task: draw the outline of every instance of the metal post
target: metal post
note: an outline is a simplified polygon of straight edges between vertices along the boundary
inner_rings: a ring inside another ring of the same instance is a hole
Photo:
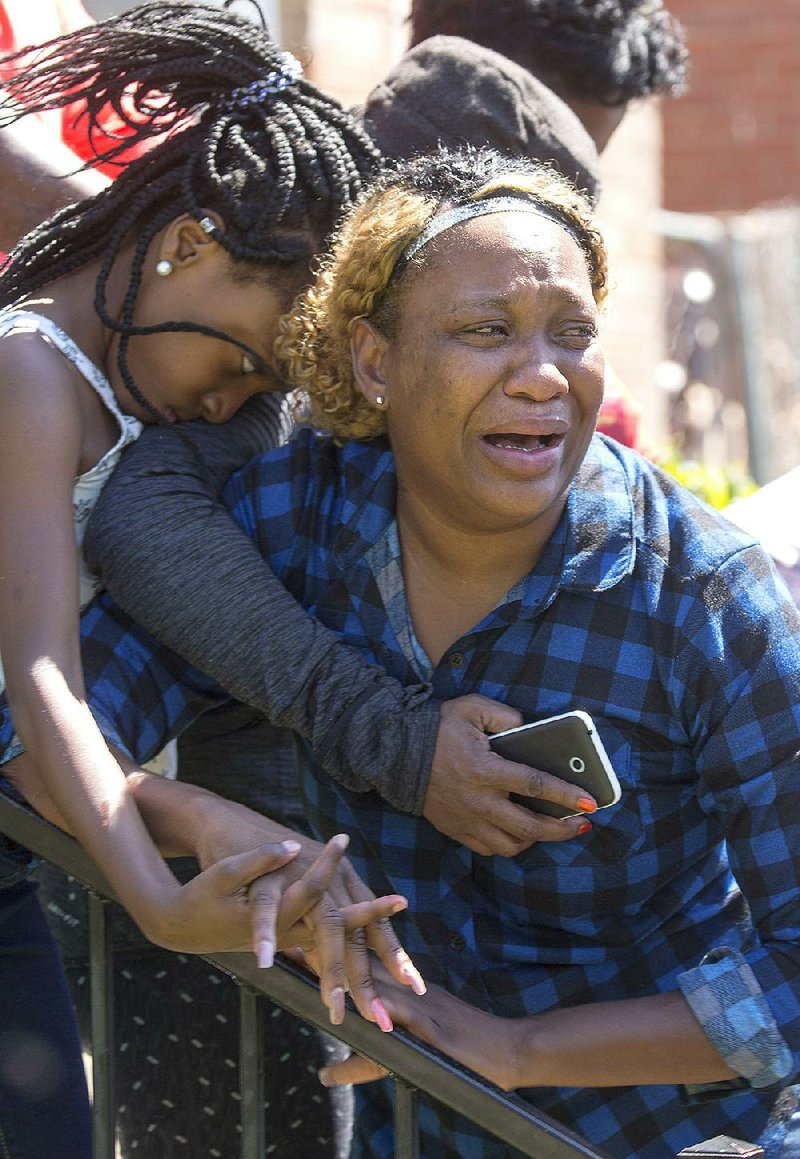
[[[239,989],[240,1007],[240,1045],[239,1074],[241,1102],[242,1159],[263,1159],[265,1147],[264,1082],[264,1052],[262,1007],[263,997],[246,986],[241,985]]]
[[[91,1024],[93,1099],[93,1159],[114,1159],[116,1149],[115,1116],[113,1102],[113,987],[110,901],[88,890]]]
[[[394,1078],[394,1113],[395,1159],[419,1159],[418,1100],[418,1089],[400,1079]]]
[[[739,333],[744,383],[744,401],[747,420],[750,472],[759,485],[767,483],[772,476],[769,464],[770,444],[768,416],[771,400],[770,372],[763,348],[764,325],[759,315],[760,299],[753,289],[756,279],[752,242],[742,229],[737,230],[732,223],[728,235],[728,243],[733,282],[733,290]]]

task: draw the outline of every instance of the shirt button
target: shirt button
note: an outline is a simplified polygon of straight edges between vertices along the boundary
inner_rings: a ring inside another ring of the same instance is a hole
[[[449,654],[449,663],[452,668],[462,668],[465,662],[465,658],[462,652],[455,651]]]
[[[460,952],[464,950],[466,943],[464,937],[459,934],[455,934],[450,940],[450,947],[453,951]]]

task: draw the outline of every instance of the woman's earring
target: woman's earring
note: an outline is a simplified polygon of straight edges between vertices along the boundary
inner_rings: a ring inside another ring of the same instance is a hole
[[[155,268],[158,275],[162,277],[166,277],[170,275],[173,270],[173,264],[167,259],[162,259],[157,262]]]
[[[376,408],[382,411],[386,410],[388,405],[388,400],[384,396],[379,394],[380,395],[376,395],[374,401]]]

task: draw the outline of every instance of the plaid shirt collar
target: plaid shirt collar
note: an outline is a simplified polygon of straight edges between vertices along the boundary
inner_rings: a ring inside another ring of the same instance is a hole
[[[597,436],[569,491],[564,514],[545,549],[534,574],[528,577],[521,604],[515,607],[515,616],[538,615],[551,604],[562,587],[600,592],[609,589],[633,572],[636,557],[635,512],[628,478],[609,443]],[[342,524],[331,553],[345,574],[353,567],[362,566],[365,556],[384,534],[395,516],[397,483],[395,460],[387,443],[349,443],[341,453],[345,464]]]

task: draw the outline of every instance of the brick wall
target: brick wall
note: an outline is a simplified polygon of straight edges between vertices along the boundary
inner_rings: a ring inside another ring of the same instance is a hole
[[[685,26],[692,59],[690,92],[679,101],[667,102],[663,110],[665,153],[665,205],[670,209],[692,212],[740,211],[783,202],[800,203],[800,4],[797,0],[669,0],[669,7]]]

